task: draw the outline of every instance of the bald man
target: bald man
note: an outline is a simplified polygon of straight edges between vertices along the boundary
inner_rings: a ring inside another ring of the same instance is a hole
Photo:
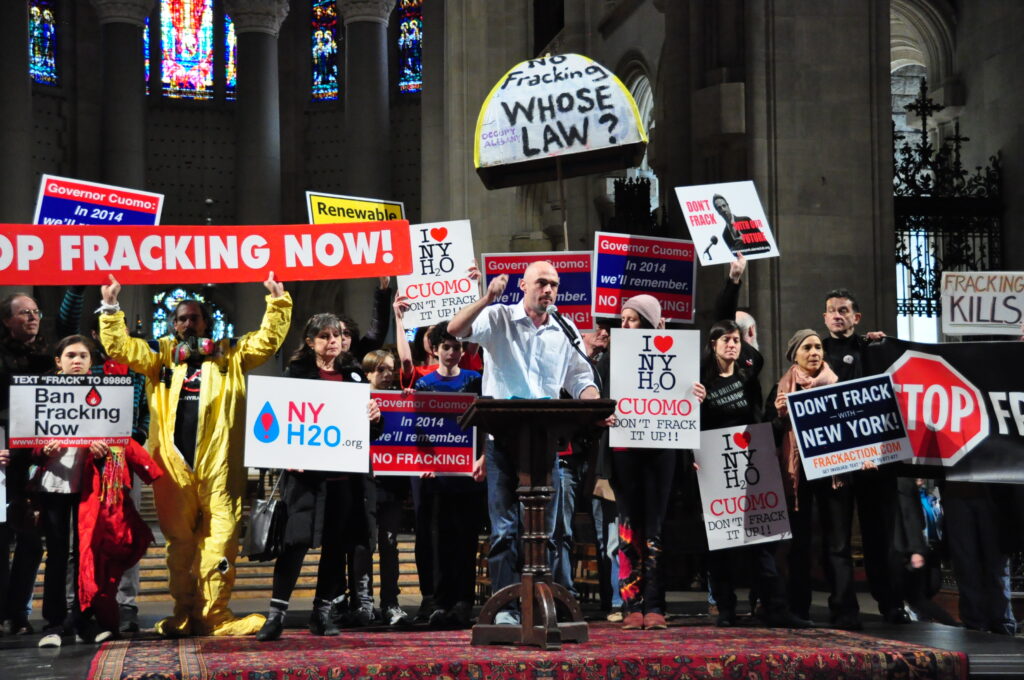
[[[491,305],[503,294],[508,281],[508,275],[498,276],[491,281],[483,297],[462,309],[449,321],[448,330],[454,336],[478,344],[486,350],[488,360],[483,374],[482,394],[496,398],[558,398],[562,388],[574,398],[591,399],[600,398],[591,367],[575,350],[546,308],[557,300],[559,276],[551,262],[537,261],[529,265],[519,283],[523,296],[519,303]],[[486,451],[488,506],[492,530],[490,541],[489,568],[494,592],[519,581],[519,504],[515,492],[518,482],[515,456],[497,442]],[[552,536],[561,498],[557,493],[554,501],[548,505],[545,520],[547,535]],[[518,611],[508,610],[498,613],[495,623],[518,624]],[[553,455],[553,485],[558,489],[559,472]],[[553,545],[549,542],[548,551],[549,563],[554,559]],[[578,334],[570,319],[565,320],[573,330]]]

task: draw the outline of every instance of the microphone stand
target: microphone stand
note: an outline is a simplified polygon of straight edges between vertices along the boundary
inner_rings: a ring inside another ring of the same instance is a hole
[[[587,363],[591,368],[596,381],[599,393],[603,391],[603,382],[597,370],[596,364],[580,347],[581,338],[565,321],[558,311],[556,306],[552,304],[547,307],[546,312],[554,319],[568,339],[571,345],[576,351]]]

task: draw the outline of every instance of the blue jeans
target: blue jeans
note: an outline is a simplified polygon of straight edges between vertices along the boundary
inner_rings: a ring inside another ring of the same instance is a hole
[[[618,528],[616,503],[593,496],[591,502],[593,519],[597,544],[597,554],[600,582],[600,600],[602,610],[619,609],[622,605],[621,595],[618,588]]]
[[[493,593],[497,593],[502,588],[519,582],[521,573],[520,548],[519,542],[522,531],[522,515],[516,492],[519,481],[515,454],[505,451],[492,440],[487,441],[486,452],[488,510],[491,526],[490,547],[488,561]],[[555,489],[554,497],[547,507],[545,515],[545,530],[548,537],[548,562],[550,567],[554,559],[555,547],[551,537],[554,532],[557,517],[560,511],[559,473],[556,460],[552,460],[552,478]]]
[[[573,526],[577,496],[587,470],[586,460],[581,456],[560,456],[556,463],[561,485],[554,486],[561,491],[560,509],[553,537],[555,548],[553,567],[553,581],[564,586],[578,599],[579,594],[574,585],[573,578],[573,549],[575,544]]]

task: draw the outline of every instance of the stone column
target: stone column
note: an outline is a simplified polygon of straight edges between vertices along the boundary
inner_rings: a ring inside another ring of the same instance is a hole
[[[806,3],[790,0],[746,4],[746,114],[749,169],[783,257],[765,261],[750,275],[752,311],[757,319],[761,346],[769,348],[764,375],[776,378],[787,365],[782,359],[786,340],[797,328],[823,328],[824,294],[832,288],[847,287],[858,296],[863,319],[859,331],[883,330],[895,334],[895,278],[889,83],[889,1],[882,0],[848,3],[841,0],[822,0],[808,13]]]
[[[344,20],[345,30],[344,65],[345,137],[344,184],[346,193],[357,196],[387,199],[392,198],[388,50],[387,23],[396,3],[392,0],[338,0],[338,9]]]
[[[240,224],[276,224],[281,222],[281,151],[278,56],[278,33],[289,8],[288,0],[224,0],[225,11],[233,19],[238,40],[237,133],[236,158],[236,221]]]
[[[155,0],[91,0],[101,26],[102,38],[102,66],[101,173],[103,181],[114,185],[138,188],[145,188],[145,97],[144,64],[142,33],[145,20],[155,6]]]
[[[32,108],[32,95],[28,53],[28,10],[26,2],[0,2],[0,93],[0,150],[0,223],[31,223],[35,194],[32,180],[31,161],[33,133],[31,120]]]

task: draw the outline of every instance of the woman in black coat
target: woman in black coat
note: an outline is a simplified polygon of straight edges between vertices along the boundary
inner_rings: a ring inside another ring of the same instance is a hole
[[[313,609],[308,628],[316,635],[336,635],[341,632],[331,618],[331,603],[344,581],[346,552],[361,541],[368,542],[362,475],[319,471],[287,470],[281,474],[282,497],[286,510],[283,551],[275,562],[271,600],[267,620],[257,635],[258,641],[270,641],[280,637],[291,594],[297,581],[305,556],[310,548],[322,546]],[[342,328],[340,320],[334,314],[322,313],[310,318],[304,329],[302,345],[295,351],[285,372],[285,377],[353,382],[367,382],[362,371],[341,348]],[[377,403],[372,400],[366,406],[371,425],[371,438],[376,437],[383,424]]]

